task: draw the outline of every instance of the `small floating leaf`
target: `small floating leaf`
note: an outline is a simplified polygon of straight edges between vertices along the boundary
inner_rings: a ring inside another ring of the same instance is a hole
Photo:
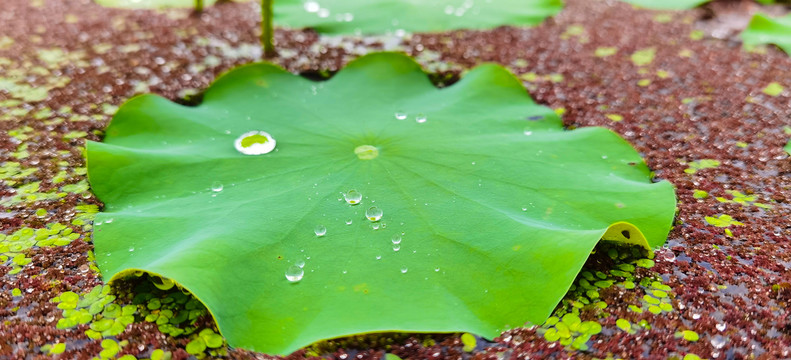
[[[791,14],[777,18],[772,18],[760,13],[754,15],[746,29],[742,32],[741,37],[745,46],[754,46],[764,44],[772,44],[776,45],[791,56]]]

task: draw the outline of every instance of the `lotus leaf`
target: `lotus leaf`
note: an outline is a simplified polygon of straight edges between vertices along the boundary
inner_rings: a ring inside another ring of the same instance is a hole
[[[133,98],[119,109],[106,131],[104,143],[87,143],[88,177],[95,193],[106,205],[97,218],[93,237],[98,265],[107,282],[140,270],[167,277],[190,291],[207,306],[230,346],[284,354],[319,340],[353,334],[388,331],[433,332],[468,332],[492,338],[510,326],[544,322],[565,293],[600,238],[652,248],[664,243],[674,214],[675,195],[669,182],[651,183],[649,170],[632,147],[612,131],[595,127],[566,131],[554,111],[533,102],[519,81],[503,67],[489,64],[474,68],[456,84],[438,90],[416,62],[398,53],[376,53],[355,60],[327,82],[313,82],[268,63],[237,67],[214,82],[198,107],[182,106],[152,94]],[[235,148],[238,135],[263,130],[277,142],[275,150],[259,155],[246,155]]]
[[[340,34],[362,33],[373,34],[402,30],[410,32],[424,32],[443,31],[455,29],[488,29],[504,25],[534,25],[540,23],[547,17],[557,14],[563,7],[562,0],[500,0],[478,1],[441,0],[435,1],[371,0],[275,0],[274,16],[276,24],[294,27],[310,27],[320,32]]]
[[[455,29],[489,29],[504,25],[535,25],[541,22],[547,17],[557,14],[563,7],[563,0],[491,0],[483,1],[437,0],[433,1],[411,0],[277,0],[273,2],[275,24],[296,27],[310,27],[320,32],[338,34],[351,34],[355,33],[376,34],[395,31],[422,32],[443,31]],[[104,6],[136,8],[194,7],[194,0],[94,0]],[[217,0],[204,0],[208,6]]]
[[[770,18],[762,14],[755,14],[751,20],[747,28],[742,32],[741,37],[745,45],[751,46],[765,44],[774,44],[791,56],[791,14],[783,17],[775,18]]]

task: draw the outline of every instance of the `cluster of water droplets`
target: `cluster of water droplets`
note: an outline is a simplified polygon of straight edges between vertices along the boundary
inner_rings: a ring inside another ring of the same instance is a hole
[[[444,13],[447,15],[454,15],[459,17],[464,16],[466,12],[472,8],[474,4],[474,0],[465,0],[463,4],[458,7],[454,7],[451,5],[446,6],[444,9]]]
[[[422,113],[418,113],[415,117],[415,121],[418,123],[424,123],[428,120],[426,115]],[[401,111],[397,111],[394,115],[397,120],[405,120],[408,118],[408,114],[405,112]]]
[[[306,1],[303,6],[306,12],[315,14],[321,18],[328,18],[331,13],[329,9],[321,7],[321,5],[316,1]],[[353,13],[340,13],[335,15],[336,21],[341,22],[349,22],[353,21],[354,17]]]

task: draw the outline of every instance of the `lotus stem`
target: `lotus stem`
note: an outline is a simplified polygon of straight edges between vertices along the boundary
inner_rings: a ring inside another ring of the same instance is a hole
[[[272,20],[273,12],[273,0],[262,0],[262,21],[261,25],[262,29],[261,40],[263,48],[264,57],[269,58],[274,57],[276,53],[274,46],[274,33]]]
[[[195,0],[195,12],[197,12],[199,13],[203,11],[203,0]]]

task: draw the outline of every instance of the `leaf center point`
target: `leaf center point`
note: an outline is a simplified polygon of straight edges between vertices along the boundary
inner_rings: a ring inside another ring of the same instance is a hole
[[[379,154],[379,150],[375,147],[370,145],[360,145],[354,149],[354,152],[360,160],[371,160],[377,158]]]

